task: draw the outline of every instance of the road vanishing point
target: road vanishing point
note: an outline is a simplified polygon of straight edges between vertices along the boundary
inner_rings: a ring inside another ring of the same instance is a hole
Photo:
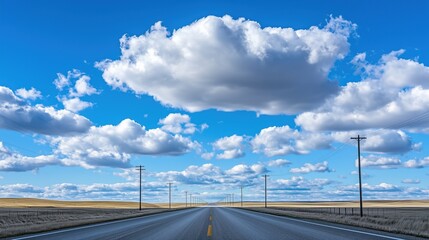
[[[221,240],[225,239],[244,240],[259,240],[268,239],[276,240],[291,239],[295,240],[320,239],[326,240],[353,239],[363,239],[367,240],[378,239],[417,239],[417,238],[353,227],[316,221],[305,220],[271,215],[242,209],[222,207],[199,207],[134,218],[77,227],[11,238],[16,239],[70,240],[83,239],[87,240],[98,239],[107,240],[111,239],[166,240]]]

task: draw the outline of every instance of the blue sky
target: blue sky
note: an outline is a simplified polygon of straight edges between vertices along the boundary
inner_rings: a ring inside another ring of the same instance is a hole
[[[359,134],[368,137],[362,144],[364,199],[428,199],[429,156],[427,135],[429,131],[429,72],[427,20],[423,17],[429,9],[428,2],[418,0],[407,6],[399,1],[330,1],[324,4],[320,1],[197,1],[173,1],[144,3],[140,1],[0,1],[0,174],[0,197],[35,197],[55,199],[138,200],[138,176],[133,166],[145,165],[143,200],[153,202],[167,202],[167,182],[174,182],[174,201],[184,201],[184,190],[209,201],[216,201],[244,186],[247,200],[262,200],[263,174],[269,174],[269,192],[271,200],[357,200],[356,142],[349,139]]]

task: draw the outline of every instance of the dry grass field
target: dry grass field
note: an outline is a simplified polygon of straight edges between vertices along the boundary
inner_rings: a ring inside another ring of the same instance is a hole
[[[295,202],[267,202],[269,207],[304,208],[359,208],[359,201],[327,201],[323,202],[315,201],[314,202],[308,201],[299,201]],[[370,200],[363,203],[364,207],[375,208],[395,208],[414,207],[418,208],[422,207],[425,208],[429,208],[429,200]],[[243,207],[264,207],[264,202],[243,202]],[[234,202],[233,206],[239,207],[241,202]]]
[[[414,236],[429,238],[429,208],[374,208],[375,211],[364,212],[364,217],[360,217],[356,207],[353,216],[349,208],[348,214],[346,214],[343,207],[341,214],[337,211],[329,211],[329,208],[304,209],[302,208],[259,208],[246,208],[250,210],[268,213],[283,216],[308,219],[313,219],[361,227]]]
[[[22,234],[56,229],[106,221],[140,216],[168,211],[169,203],[160,203],[154,204],[142,203],[143,211],[138,211],[138,203],[134,202],[102,201],[60,201],[24,198],[5,198],[0,200],[0,237],[12,236]],[[425,237],[429,237],[429,200],[411,201],[364,201],[365,210],[363,219],[359,217],[359,202],[268,202],[268,208],[263,208],[265,202],[244,202],[243,207],[256,211],[268,212],[274,214],[302,218],[315,219],[370,228],[387,231]],[[173,210],[185,207],[185,203],[172,203]],[[233,207],[240,207],[240,202],[234,202]]]
[[[368,228],[396,233],[411,235],[421,237],[429,238],[429,200],[406,200],[402,201],[363,201],[364,211],[364,217],[360,218],[359,202],[268,202],[268,208],[264,208],[264,202],[247,202],[242,205],[249,210],[264,212],[272,214],[286,216],[309,219],[313,219]],[[240,203],[234,203],[237,207],[241,205]]]
[[[360,218],[359,202],[355,201],[317,202],[267,202],[268,208],[264,208],[264,202],[243,202],[243,207],[250,210],[285,216],[308,219],[313,219],[368,228],[396,233],[411,235],[421,237],[429,238],[429,200],[401,200],[397,201],[374,200],[363,202],[364,209],[363,213],[364,217]],[[229,207],[241,207],[241,202],[235,202]]]
[[[0,208],[30,208],[34,207],[61,208],[96,208],[127,209],[138,208],[140,203],[136,202],[131,202],[109,201],[61,201],[41,199],[27,198],[0,198]],[[142,207],[151,208],[159,208],[159,205],[146,203],[142,203]]]
[[[142,203],[142,211],[138,210],[139,204],[135,202],[101,201],[60,201],[39,199],[23,198],[4,198],[0,200],[0,237],[4,237],[57,229],[61,228],[101,222],[153,214],[170,210],[156,204]],[[180,205],[174,205],[176,209]]]

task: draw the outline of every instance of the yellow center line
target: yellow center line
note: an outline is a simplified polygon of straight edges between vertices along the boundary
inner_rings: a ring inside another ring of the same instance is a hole
[[[212,222],[213,218],[212,217],[212,209],[210,209],[209,224],[207,232],[207,236],[210,237],[212,237],[212,230],[213,232]]]
[[[212,227],[211,223],[208,227],[207,236],[210,237],[212,236]]]

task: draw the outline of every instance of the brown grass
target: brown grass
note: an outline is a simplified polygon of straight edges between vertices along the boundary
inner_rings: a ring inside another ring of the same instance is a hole
[[[133,202],[105,201],[62,201],[28,198],[2,198],[0,201],[0,237],[14,236],[19,235],[82,225],[122,219],[147,215],[168,211],[168,204],[159,204],[142,203],[143,211],[138,211],[139,203]],[[183,204],[174,204],[172,211],[180,208]]]
[[[147,208],[140,211],[137,209],[113,209],[91,208],[69,208],[0,208],[0,237],[5,237],[52,230],[63,228],[109,221],[148,215],[167,211],[171,210],[158,208],[152,209]]]
[[[347,211],[343,208],[300,208],[296,207],[286,208],[280,208],[270,207],[268,208],[255,207],[251,208],[245,208],[250,210],[268,213],[282,216],[286,216],[298,218],[322,220],[337,223],[367,228],[395,233],[411,235],[421,237],[429,237],[429,208],[398,208],[394,207],[384,208],[366,208],[364,212],[364,217],[361,218],[358,214],[358,208],[354,208],[354,215],[351,215],[351,208]],[[342,210],[342,214],[339,214],[338,210]]]
[[[62,201],[41,199],[27,198],[0,198],[0,208],[19,208],[42,207],[70,208],[109,208],[116,209],[125,208],[129,209],[134,208],[139,208],[139,202],[131,202],[109,201]],[[142,203],[142,207],[151,208],[160,208],[160,206],[155,204],[146,203]]]
[[[298,201],[296,202],[268,202],[268,207],[295,207],[299,208],[314,207],[330,207],[335,208],[342,207],[353,208],[359,207],[359,201],[324,201],[326,202],[318,201]],[[392,208],[415,207],[429,207],[429,200],[367,200],[363,202],[364,207],[377,208]],[[243,207],[264,207],[264,202],[243,202]],[[237,207],[240,206],[240,202],[236,202],[233,204]]]

